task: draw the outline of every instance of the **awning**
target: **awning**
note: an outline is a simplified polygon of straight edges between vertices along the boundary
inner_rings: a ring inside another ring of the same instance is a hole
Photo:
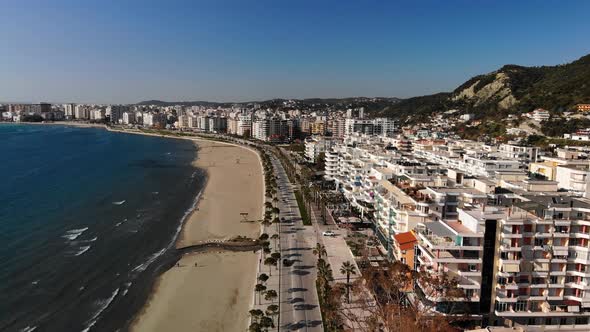
[[[555,256],[568,256],[568,250],[566,249],[554,249],[553,252]]]
[[[503,271],[506,272],[520,272],[520,264],[516,263],[504,263],[502,264],[503,268]]]

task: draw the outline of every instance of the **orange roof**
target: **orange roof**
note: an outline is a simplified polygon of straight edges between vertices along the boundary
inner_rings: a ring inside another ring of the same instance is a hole
[[[405,250],[412,249],[414,245],[415,242],[417,242],[417,239],[413,233],[414,232],[404,232],[406,233],[401,233],[394,235],[394,238],[399,245],[400,249],[401,250]]]

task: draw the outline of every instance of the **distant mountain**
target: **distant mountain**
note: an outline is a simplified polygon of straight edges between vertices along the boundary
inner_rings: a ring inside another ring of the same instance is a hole
[[[176,105],[195,106],[218,107],[228,107],[234,105],[240,105],[244,106],[252,104],[258,104],[264,107],[282,108],[287,109],[293,108],[310,109],[335,109],[337,110],[350,108],[365,107],[368,112],[372,112],[381,111],[402,100],[398,98],[380,97],[350,97],[348,98],[320,98],[298,99],[274,99],[262,101],[238,102],[219,102],[197,101],[189,101],[169,102],[157,100],[142,101],[135,105],[156,105],[162,107]]]
[[[554,66],[528,67],[513,65],[506,65],[496,71],[486,74],[475,76],[461,85],[452,92],[405,99],[386,110],[381,111],[380,114],[390,116],[412,116],[416,119],[424,118],[434,112],[443,111],[456,108],[466,113],[475,113],[479,118],[504,116],[508,114],[527,112],[539,107],[555,112],[567,110],[579,103],[590,103],[590,54],[571,63]]]

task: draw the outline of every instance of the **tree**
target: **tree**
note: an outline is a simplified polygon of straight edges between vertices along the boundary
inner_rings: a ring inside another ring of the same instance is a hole
[[[313,254],[318,256],[318,260],[321,260],[323,256],[327,256],[327,252],[324,245],[317,243],[315,248],[313,250]]]
[[[261,325],[257,322],[253,322],[249,327],[249,332],[261,332],[262,330],[262,329]]]
[[[366,330],[400,331],[404,330],[421,332],[434,331],[456,331],[450,324],[454,321],[461,320],[465,317],[458,315],[459,311],[449,308],[450,315],[438,314],[434,307],[438,301],[430,304],[415,297],[408,297],[407,293],[414,292],[414,285],[419,285],[424,293],[430,297],[435,297],[448,303],[452,307],[461,302],[453,300],[462,297],[462,292],[457,286],[456,281],[442,274],[431,275],[427,272],[419,272],[413,271],[406,265],[400,262],[393,262],[384,267],[370,267],[365,270],[360,278],[353,282],[353,291],[356,295],[355,307],[358,312],[364,312],[362,316],[348,309],[341,310],[341,314],[347,317],[347,321],[356,326],[361,326]]]
[[[274,321],[274,316],[278,315],[279,311],[279,306],[274,304],[272,304],[268,306],[266,310],[266,315],[269,316],[273,319],[273,323]]]
[[[265,228],[270,226],[272,224],[270,220],[270,216],[268,219],[265,215],[265,217],[261,222],[261,223]]]
[[[271,254],[271,257],[278,261],[279,259],[280,261],[281,256],[282,255],[278,252],[275,252]]]
[[[274,302],[274,298],[275,300],[278,296],[277,292],[274,290],[267,290],[265,294],[265,299],[268,301]]]
[[[259,320],[264,314],[261,309],[253,309],[249,311],[249,313],[252,318],[253,322],[256,322],[256,324]]]
[[[260,324],[264,331],[268,331],[269,328],[273,328],[274,327],[274,323],[272,319],[272,318],[265,316],[260,319]]]
[[[272,271],[271,266],[276,266],[277,264],[276,258],[268,257],[264,260],[264,264],[269,266],[269,274],[272,275]]]
[[[356,273],[356,269],[354,265],[349,261],[347,261],[343,263],[340,269],[340,273],[345,274],[347,279],[346,282],[346,292],[347,302],[350,303],[350,274],[355,275]]]
[[[257,280],[264,284],[269,278],[269,276],[263,273],[259,275],[257,279],[259,279]]]
[[[265,241],[269,239],[269,235],[266,233],[262,233],[264,234],[261,234],[259,238],[261,241]]]
[[[275,249],[277,248],[277,244],[276,243],[279,238],[279,234],[276,234],[276,233],[272,235],[271,238],[273,241],[274,239],[274,245]]]
[[[258,293],[259,301],[259,305],[261,302],[261,293],[265,291],[266,290],[266,286],[262,284],[256,284],[255,288],[255,292]]]

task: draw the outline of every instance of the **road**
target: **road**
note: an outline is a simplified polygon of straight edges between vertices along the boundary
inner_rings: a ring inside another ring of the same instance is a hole
[[[286,219],[280,223],[280,249],[281,257],[296,261],[294,265],[290,267],[281,266],[280,273],[280,307],[279,326],[281,331],[323,331],[320,308],[316,288],[316,266],[317,258],[312,252],[317,242],[318,236],[314,227],[302,225],[302,220],[292,186],[285,171],[279,161],[273,156],[272,161],[277,179],[280,216]]]

